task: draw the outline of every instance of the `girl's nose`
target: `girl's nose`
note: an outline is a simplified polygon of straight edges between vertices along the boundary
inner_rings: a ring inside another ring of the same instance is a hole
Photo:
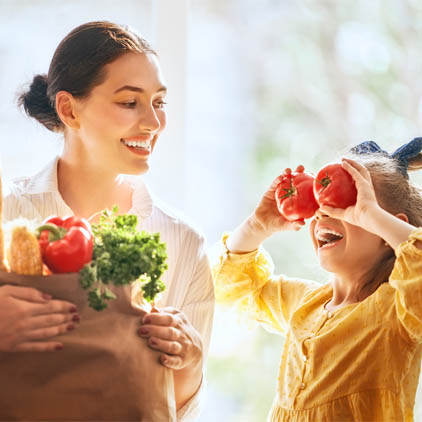
[[[317,220],[319,220],[325,217],[327,217],[329,216],[318,209],[315,214],[316,221]]]

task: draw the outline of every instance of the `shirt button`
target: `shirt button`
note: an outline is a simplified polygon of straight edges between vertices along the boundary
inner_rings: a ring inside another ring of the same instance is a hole
[[[304,389],[305,388],[305,384],[303,383],[301,383],[300,388],[300,389]]]
[[[329,311],[327,314],[327,318],[331,318],[332,317],[332,313]]]
[[[303,357],[303,361],[306,362],[307,360],[307,356],[304,355]]]

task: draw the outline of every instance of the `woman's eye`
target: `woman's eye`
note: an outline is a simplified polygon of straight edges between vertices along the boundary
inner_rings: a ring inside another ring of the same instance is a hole
[[[133,101],[129,102],[124,102],[118,103],[122,106],[128,108],[132,108],[136,107],[136,101]]]
[[[163,101],[159,101],[155,103],[155,107],[159,109],[164,108],[167,103],[168,102],[166,102],[162,100]]]

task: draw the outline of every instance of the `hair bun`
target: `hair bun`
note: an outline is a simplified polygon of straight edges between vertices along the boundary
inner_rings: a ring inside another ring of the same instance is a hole
[[[36,75],[31,84],[28,91],[21,94],[18,99],[19,105],[23,107],[26,113],[37,120],[47,128],[52,131],[56,131],[61,128],[63,125],[49,99],[47,92],[48,84],[47,79],[47,75],[43,74],[44,75]]]

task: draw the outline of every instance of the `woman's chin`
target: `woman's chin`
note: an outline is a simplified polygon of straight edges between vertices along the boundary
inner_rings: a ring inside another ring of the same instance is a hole
[[[125,170],[121,172],[121,174],[134,175],[142,175],[148,172],[150,167],[149,163],[147,161],[143,161],[141,162],[133,163],[133,164],[129,166],[125,166]]]

